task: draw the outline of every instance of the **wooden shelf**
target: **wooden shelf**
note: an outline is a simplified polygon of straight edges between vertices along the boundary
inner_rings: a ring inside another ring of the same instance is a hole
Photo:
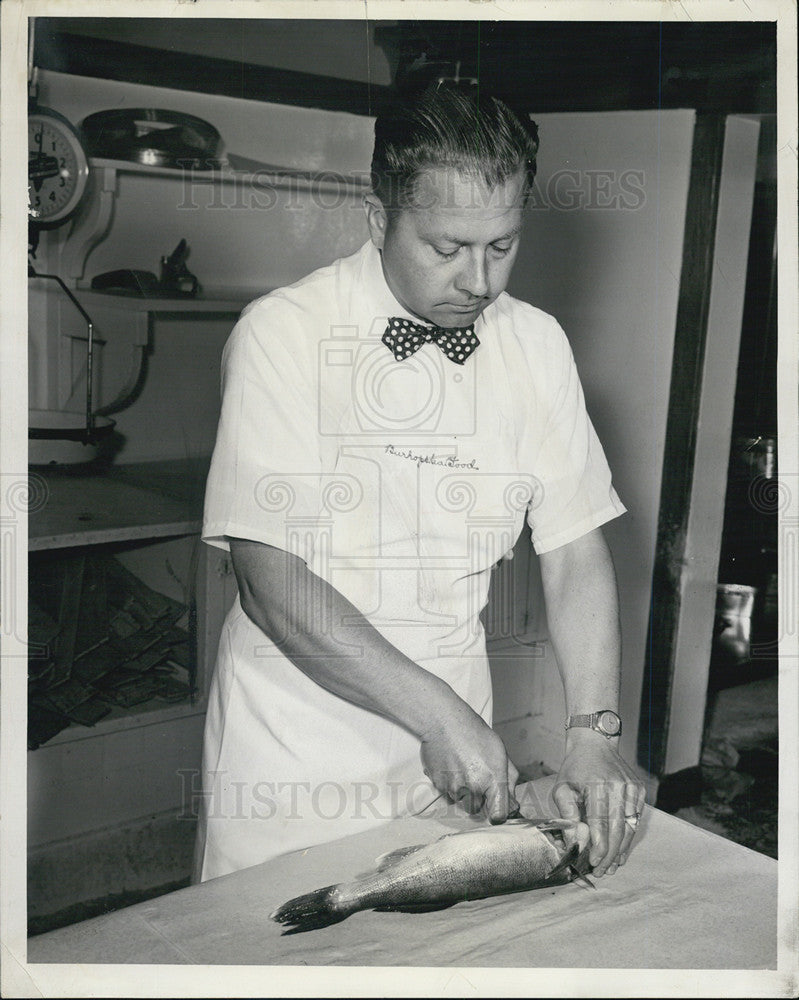
[[[238,315],[245,306],[260,294],[265,294],[271,289],[266,289],[261,293],[250,293],[244,292],[229,298],[218,297],[210,298],[179,298],[147,297],[111,293],[85,288],[75,290],[81,303],[90,313],[94,307],[111,307],[133,312],[169,313],[222,314]]]
[[[38,551],[88,545],[159,538],[199,532],[201,528],[204,475],[208,465],[208,459],[172,461],[113,467],[95,472],[76,472],[64,470],[33,469],[31,475],[40,477],[37,491],[43,498],[38,508],[30,510],[28,522],[29,551]]]
[[[239,165],[235,168],[232,162],[222,161],[219,166],[209,169],[178,168],[143,164],[133,161],[94,157],[89,160],[90,168],[112,170],[117,173],[134,174],[173,179],[183,179],[190,178],[192,183],[256,184],[265,187],[304,189],[316,191],[327,191],[348,189],[355,193],[360,193],[371,188],[368,177],[327,170],[304,170],[272,164],[260,164],[242,157],[234,157],[232,161]]]
[[[204,715],[207,708],[207,698],[198,696],[193,703],[187,701],[170,704],[154,698],[142,703],[128,707],[114,706],[109,714],[92,726],[82,726],[74,722],[48,740],[35,750],[29,750],[28,753],[36,753],[42,749],[142,727],[148,725],[154,725],[171,722],[178,719]]]
[[[229,154],[229,161],[221,161],[217,167],[207,170],[147,165],[133,161],[94,157],[90,159],[93,193],[86,207],[76,218],[67,243],[62,252],[61,273],[81,285],[85,280],[86,261],[93,250],[107,235],[112,222],[120,177],[124,175],[168,179],[186,184],[209,184],[245,185],[255,189],[283,189],[339,196],[345,192],[352,196],[358,196],[369,190],[371,185],[367,176],[341,173],[327,170],[303,170],[258,162]],[[181,311],[164,306],[164,300],[154,299],[151,311],[170,312]],[[127,300],[127,296],[113,296],[114,300]],[[168,300],[178,302],[185,308],[185,300]],[[223,307],[222,312],[231,311]]]

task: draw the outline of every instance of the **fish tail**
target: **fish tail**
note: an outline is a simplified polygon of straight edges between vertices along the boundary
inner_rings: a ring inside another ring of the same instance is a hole
[[[339,886],[331,885],[297,897],[288,901],[271,914],[271,919],[288,926],[283,934],[293,934],[318,929],[340,922],[350,915],[350,910],[337,908],[334,896],[334,892]]]

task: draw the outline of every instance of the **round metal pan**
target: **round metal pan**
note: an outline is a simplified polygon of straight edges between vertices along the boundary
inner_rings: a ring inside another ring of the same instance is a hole
[[[220,134],[210,123],[193,115],[169,110],[145,108],[104,110],[87,116],[80,125],[90,154],[95,157],[126,160],[152,166],[200,169],[212,169],[216,162],[214,158],[220,145]]]

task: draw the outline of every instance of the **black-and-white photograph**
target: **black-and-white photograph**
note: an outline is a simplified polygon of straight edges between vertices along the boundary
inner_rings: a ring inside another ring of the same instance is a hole
[[[796,989],[796,666],[799,505],[796,452],[796,81],[796,8],[790,3],[639,5],[545,3],[195,4],[7,2],[2,9],[3,418],[2,481],[3,804],[2,876],[3,996],[593,995],[610,983],[620,996],[794,996]]]

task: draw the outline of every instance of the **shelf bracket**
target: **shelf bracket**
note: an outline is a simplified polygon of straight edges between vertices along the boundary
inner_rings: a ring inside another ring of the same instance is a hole
[[[114,203],[117,191],[117,172],[113,167],[92,167],[89,200],[86,210],[76,219],[61,252],[62,272],[66,277],[75,281],[78,287],[88,287],[84,275],[88,257],[92,251],[108,234],[113,217]]]

